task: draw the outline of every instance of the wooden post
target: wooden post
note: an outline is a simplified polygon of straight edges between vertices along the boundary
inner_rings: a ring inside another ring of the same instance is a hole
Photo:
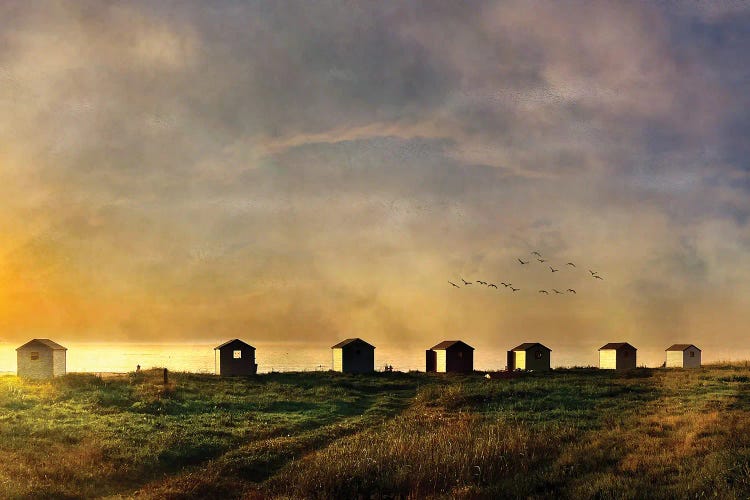
[[[164,385],[167,385],[168,383],[168,369],[166,368],[164,368],[163,373],[163,381]]]

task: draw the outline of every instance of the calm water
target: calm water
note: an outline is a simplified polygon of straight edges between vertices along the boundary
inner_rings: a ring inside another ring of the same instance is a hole
[[[214,348],[218,343],[205,344],[77,343],[59,341],[67,347],[67,368],[69,372],[132,372],[139,363],[143,369],[151,367],[167,367],[169,370],[214,373],[215,367]],[[259,366],[259,372],[282,371],[304,371],[327,370],[331,367],[332,356],[329,344],[316,344],[297,342],[252,342],[256,349],[256,361]],[[375,353],[376,368],[381,369],[387,363],[399,371],[424,370],[424,347],[401,349],[377,347]],[[479,369],[502,369],[505,365],[506,353],[501,350],[478,349],[475,355],[475,366]],[[0,344],[0,372],[15,372],[16,366],[15,345]]]
[[[143,369],[153,367],[165,367],[175,371],[214,373],[215,363],[213,347],[219,343],[202,344],[79,343],[59,341],[67,347],[67,368],[69,372],[132,372],[139,363]],[[256,349],[256,360],[259,366],[259,372],[282,371],[305,371],[326,370],[330,368],[332,358],[330,344],[320,344],[305,342],[252,342]],[[401,371],[424,370],[424,347],[396,348],[376,347],[375,356],[376,369],[381,370],[386,363]],[[556,347],[552,354],[552,366],[596,365],[598,361],[596,348],[569,345]],[[484,345],[475,345],[475,369],[480,370],[502,370],[506,363],[506,350]],[[0,343],[0,372],[16,372],[16,344]],[[721,360],[742,360],[750,358],[750,352],[708,350],[704,345],[703,362]],[[642,349],[638,351],[638,363],[658,367],[663,359],[663,351]]]

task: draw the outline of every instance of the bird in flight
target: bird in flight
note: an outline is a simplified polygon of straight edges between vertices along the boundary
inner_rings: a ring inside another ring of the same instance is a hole
[[[520,264],[524,265],[529,263],[529,261],[524,261],[519,258],[518,257],[518,262],[519,260]]]
[[[488,283],[480,280],[477,280],[477,283],[481,284],[485,284],[485,285]]]
[[[539,290],[538,293],[543,293],[548,295],[549,293],[548,291],[544,290]]]
[[[578,293],[573,289],[569,288],[567,291],[572,293],[574,294]]]
[[[589,269],[589,271],[591,274],[593,276],[597,274],[598,273]]]
[[[471,285],[472,283],[467,281],[462,278],[460,279],[462,280],[464,285]]]
[[[494,283],[490,283],[489,282],[488,287],[493,287],[497,289],[498,288],[497,285],[493,284]]]
[[[550,269],[552,273],[559,271],[559,269],[555,269],[551,266],[549,266]]]
[[[510,284],[509,283],[501,282],[502,285],[506,287],[510,286]]]
[[[541,263],[547,262],[546,261],[546,259],[538,258],[537,260]]]
[[[540,253],[538,251],[534,251],[530,253],[534,255],[535,255],[540,258],[542,257]]]
[[[511,286],[510,287],[512,291],[512,292],[516,292],[520,290],[519,288],[515,288]]]
[[[593,275],[593,278],[603,280],[605,279],[600,276],[598,275]]]
[[[574,267],[576,267],[574,263],[570,262],[568,262],[567,265]]]
[[[557,294],[561,294],[564,293],[555,289],[552,290]]]
[[[460,286],[459,286],[454,283],[450,281],[448,281],[453,287],[460,288]]]

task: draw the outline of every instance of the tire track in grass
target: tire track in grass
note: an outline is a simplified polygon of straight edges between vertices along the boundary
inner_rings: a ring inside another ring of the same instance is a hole
[[[250,442],[236,449],[232,450],[192,471],[148,484],[128,495],[140,498],[179,499],[239,498],[254,495],[257,485],[273,475],[288,463],[300,458],[311,451],[321,448],[340,438],[356,433],[373,426],[379,425],[401,413],[408,406],[416,391],[416,385],[414,389],[395,391],[385,394],[364,395],[362,405],[365,409],[361,414],[342,418],[335,422],[294,435],[274,437]]]
[[[582,498],[669,498],[715,496],[729,498],[746,497],[748,492],[747,471],[739,470],[739,479],[733,485],[730,477],[737,457],[748,453],[750,420],[746,411],[738,411],[733,408],[742,397],[743,388],[724,382],[718,372],[673,370],[658,370],[653,378],[660,394],[658,398],[612,421],[609,427],[589,432],[577,443],[564,451],[554,466],[553,482],[567,497]]]

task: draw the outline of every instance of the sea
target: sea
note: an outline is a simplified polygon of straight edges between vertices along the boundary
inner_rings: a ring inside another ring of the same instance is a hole
[[[165,367],[172,371],[186,371],[200,373],[215,373],[216,361],[214,347],[219,343],[159,343],[101,342],[61,342],[67,349],[67,372],[120,373],[134,371],[139,364],[142,369]],[[291,371],[328,371],[332,364],[331,344],[286,341],[280,342],[252,342],[256,350],[256,359],[259,373]],[[377,347],[375,353],[376,370],[383,370],[388,364],[398,371],[425,370],[425,348],[430,346],[397,347],[383,345]],[[573,345],[555,345],[552,354],[552,365],[556,367],[585,366],[596,366],[598,362],[596,347]],[[476,349],[474,359],[475,369],[479,371],[492,371],[504,369],[506,364],[506,350],[489,345],[475,345]],[[0,373],[14,373],[16,369],[16,348],[19,344],[0,342]],[[704,348],[703,362],[750,359],[750,352],[708,351]],[[660,365],[664,355],[656,349],[647,351],[638,350],[639,364],[655,367]]]

